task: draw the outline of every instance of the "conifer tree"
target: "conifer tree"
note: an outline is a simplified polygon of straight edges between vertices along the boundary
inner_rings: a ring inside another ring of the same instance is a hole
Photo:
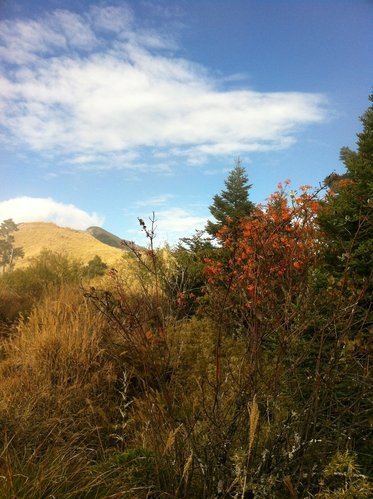
[[[334,269],[341,271],[347,266],[357,275],[368,278],[373,266],[373,234],[372,211],[373,189],[373,105],[371,105],[361,118],[363,126],[363,131],[357,135],[357,150],[353,151],[346,147],[341,149],[341,158],[346,167],[346,172],[342,175],[332,174],[325,180],[330,189],[328,198],[319,216],[320,225],[329,239],[328,244],[327,260]],[[373,94],[368,98],[373,102]]]
[[[339,419],[343,425],[349,428],[348,437],[359,457],[359,463],[367,470],[372,469],[371,455],[368,450],[369,441],[366,416],[369,412],[369,384],[365,381],[370,363],[370,354],[369,345],[371,337],[373,290],[372,270],[373,266],[373,223],[372,214],[373,192],[373,105],[361,116],[362,130],[357,136],[357,149],[353,151],[346,147],[341,149],[341,159],[347,169],[343,175],[331,174],[325,181],[330,189],[319,215],[319,223],[325,237],[325,267],[328,277],[328,285],[340,300],[346,300],[346,306],[340,308],[342,314],[351,314],[347,322],[339,324],[337,320],[334,334],[340,335],[338,340],[343,346],[338,362],[339,375],[340,379],[333,394],[336,401],[334,405],[337,409],[331,419]],[[330,336],[325,343],[327,347],[332,340]],[[373,93],[369,98],[373,103]],[[333,306],[337,304],[336,299]]]
[[[240,159],[238,159],[234,168],[228,176],[225,182],[226,189],[219,194],[215,195],[213,199],[213,203],[209,208],[210,212],[216,221],[208,221],[206,228],[207,233],[214,237],[221,228],[229,222],[231,227],[237,226],[240,220],[248,215],[252,212],[254,205],[249,199],[249,190],[251,186],[248,182],[248,178],[242,165]]]

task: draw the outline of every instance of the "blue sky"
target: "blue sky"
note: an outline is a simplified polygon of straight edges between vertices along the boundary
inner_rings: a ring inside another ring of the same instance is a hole
[[[236,158],[240,156],[252,184],[251,199],[260,203],[275,190],[278,181],[290,178],[294,187],[304,184],[318,185],[332,170],[343,171],[338,152],[342,146],[355,147],[356,134],[360,129],[359,117],[367,107],[373,80],[373,2],[366,0],[151,0],[99,2],[80,0],[0,0],[0,220],[11,217],[17,222],[43,220],[83,230],[91,225],[100,225],[119,236],[142,242],[136,217],[145,218],[156,211],[159,243],[167,240],[171,243],[205,225],[213,195],[224,187],[224,181]]]

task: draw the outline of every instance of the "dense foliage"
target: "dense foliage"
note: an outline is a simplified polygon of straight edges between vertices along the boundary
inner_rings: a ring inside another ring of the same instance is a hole
[[[154,498],[168,497],[183,498],[367,498],[372,497],[370,424],[371,394],[369,337],[371,330],[371,268],[372,108],[363,116],[363,131],[358,137],[358,151],[342,150],[347,174],[328,177],[325,187],[315,192],[307,185],[293,191],[286,180],[263,206],[253,206],[248,199],[247,176],[239,163],[225,182],[228,189],[214,199],[213,212],[218,226],[211,229],[217,245],[200,233],[180,241],[177,248],[159,250],[154,247],[154,218],[149,226],[140,219],[140,224],[150,243],[147,250],[124,242],[126,249],[121,267],[108,269],[97,256],[86,267],[61,255],[44,252],[26,268],[4,273],[0,279],[0,318],[0,482],[0,498],[107,498],[111,497]]]
[[[372,217],[373,183],[373,105],[371,105],[361,119],[363,126],[363,130],[358,136],[357,151],[352,151],[346,147],[341,149],[341,158],[346,167],[346,172],[342,175],[331,174],[326,180],[330,188],[324,209],[320,215],[320,223],[327,236],[327,257],[333,272],[343,271],[346,266],[353,271],[355,275],[365,279],[370,277],[373,266],[373,228]],[[373,94],[369,99],[373,101]]]

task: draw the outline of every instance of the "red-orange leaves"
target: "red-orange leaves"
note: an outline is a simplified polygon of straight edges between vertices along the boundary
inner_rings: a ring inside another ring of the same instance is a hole
[[[345,178],[341,178],[338,182],[338,188],[341,189],[348,187],[352,185],[354,185],[355,182],[351,179]]]
[[[261,303],[275,294],[281,289],[291,293],[297,293],[301,285],[302,277],[313,262],[318,252],[318,237],[315,219],[319,206],[316,196],[309,192],[309,186],[301,186],[301,192],[292,192],[289,198],[285,190],[290,181],[285,181],[285,186],[278,184],[279,190],[269,197],[266,205],[257,207],[249,218],[242,220],[236,239],[232,239],[232,233],[227,226],[222,228],[218,236],[226,250],[223,262],[207,260],[206,270],[209,284],[216,288],[223,284],[225,288],[239,291],[240,295],[244,297],[245,305],[252,307]]]

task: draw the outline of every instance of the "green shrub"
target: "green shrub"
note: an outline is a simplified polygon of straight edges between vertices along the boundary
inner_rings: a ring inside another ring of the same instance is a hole
[[[60,287],[65,284],[74,283],[78,283],[83,273],[83,266],[79,261],[71,259],[64,255],[45,250],[39,256],[33,259],[28,267],[5,273],[0,277],[0,314],[0,321],[7,322],[13,321],[21,314],[28,314],[35,303],[42,298],[46,291],[50,292],[53,287]]]

